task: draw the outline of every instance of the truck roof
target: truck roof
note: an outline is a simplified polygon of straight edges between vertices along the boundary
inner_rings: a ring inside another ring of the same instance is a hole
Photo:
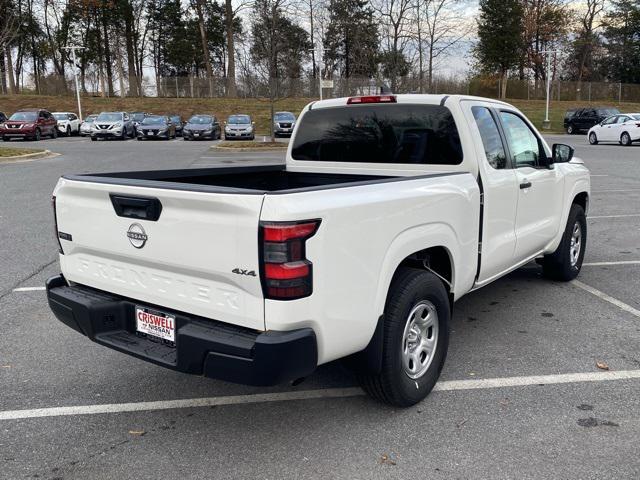
[[[393,95],[357,95],[346,97],[335,98],[313,102],[309,107],[310,109],[334,107],[347,105],[348,99],[359,97],[387,97],[392,96],[396,99],[395,103],[400,104],[404,103],[411,104],[443,104],[449,101],[454,101],[458,102],[466,100],[471,100],[487,102],[503,105],[509,105],[499,100],[481,97],[466,95],[429,94],[401,94]]]

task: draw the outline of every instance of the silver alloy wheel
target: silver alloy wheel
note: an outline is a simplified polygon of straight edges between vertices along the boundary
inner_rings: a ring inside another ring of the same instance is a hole
[[[627,146],[631,144],[630,137],[628,133],[624,132],[621,137],[621,142],[623,146]]]
[[[402,343],[402,361],[404,371],[408,377],[414,380],[423,376],[428,369],[434,357],[438,339],[439,322],[436,308],[431,302],[424,300],[416,304],[409,313],[403,335]]]
[[[595,145],[597,141],[597,138],[595,133],[593,132],[591,132],[589,136],[589,138],[590,144]]]
[[[569,251],[571,266],[575,267],[578,261],[580,255],[582,239],[582,229],[580,223],[576,222],[574,225],[571,237],[570,244],[570,251]]]

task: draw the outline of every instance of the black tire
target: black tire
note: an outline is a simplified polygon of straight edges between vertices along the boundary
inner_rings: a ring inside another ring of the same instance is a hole
[[[71,130],[70,126],[67,126],[66,131],[66,136],[69,137],[71,136]]]
[[[359,375],[358,378],[361,386],[369,396],[384,403],[399,407],[408,407],[422,401],[435,386],[445,361],[449,340],[450,307],[448,296],[442,281],[431,272],[409,268],[401,268],[395,275],[390,287],[384,311],[382,364],[381,373],[374,375]],[[410,314],[416,306],[425,301],[435,308],[437,315],[437,339],[433,356],[426,370],[417,379],[410,378],[403,365],[403,351],[405,328],[410,320]]]
[[[632,145],[632,141],[630,136],[628,132],[624,132],[621,134],[620,141],[621,145],[626,146],[630,146]]]
[[[188,137],[183,135],[183,141],[187,141],[190,139]]]
[[[52,131],[51,136],[49,136],[53,139],[57,139],[58,135],[58,130],[56,126]]]
[[[563,236],[561,241],[555,252],[544,257],[542,261],[543,272],[544,276],[550,279],[562,281],[570,281],[576,278],[580,271],[584,257],[587,239],[587,226],[586,217],[582,206],[576,204],[572,204]],[[574,235],[574,229],[577,224],[580,228],[580,247],[576,261],[572,264],[572,257],[571,253],[572,245],[572,238]]]
[[[4,137],[1,139],[5,142],[9,142],[10,140],[10,138],[8,137]]]
[[[97,138],[93,136],[91,136],[91,141],[97,141]]]
[[[126,140],[127,135],[126,131],[127,130],[123,128],[120,138],[120,140],[124,141],[125,140]]]
[[[142,141],[142,137],[137,137],[137,139],[138,141]]]
[[[575,134],[575,129],[573,125],[571,124],[570,123],[567,127],[567,131],[566,129],[567,134],[571,135]]]
[[[40,141],[41,137],[41,133],[40,129],[36,129],[35,134],[34,140],[36,141]]]
[[[590,144],[593,145],[597,145],[598,143],[598,141],[597,136],[595,132],[591,132],[589,135],[588,139]]]

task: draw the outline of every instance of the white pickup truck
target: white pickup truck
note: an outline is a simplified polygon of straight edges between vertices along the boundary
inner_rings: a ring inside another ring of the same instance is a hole
[[[345,357],[369,395],[395,406],[409,406],[423,399],[436,383],[447,353],[453,301],[536,259],[547,277],[568,282],[579,273],[585,251],[590,184],[589,171],[568,146],[559,144],[550,147],[519,110],[499,101],[463,96],[421,95],[388,95],[332,99],[308,104],[300,116],[282,166],[194,169],[63,176],[52,193],[62,274],[47,280],[49,306],[62,322],[100,344],[174,370],[251,385],[268,385],[301,380],[322,364]]]

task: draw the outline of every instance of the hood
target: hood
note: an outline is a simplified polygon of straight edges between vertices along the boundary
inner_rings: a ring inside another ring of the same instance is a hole
[[[169,127],[165,124],[149,124],[145,125],[139,125],[139,130],[154,130],[165,129]]]
[[[232,130],[244,130],[252,127],[252,124],[227,124],[227,127]]]
[[[213,124],[191,124],[189,123],[184,126],[185,129],[197,131],[204,130],[209,130],[213,128]]]

